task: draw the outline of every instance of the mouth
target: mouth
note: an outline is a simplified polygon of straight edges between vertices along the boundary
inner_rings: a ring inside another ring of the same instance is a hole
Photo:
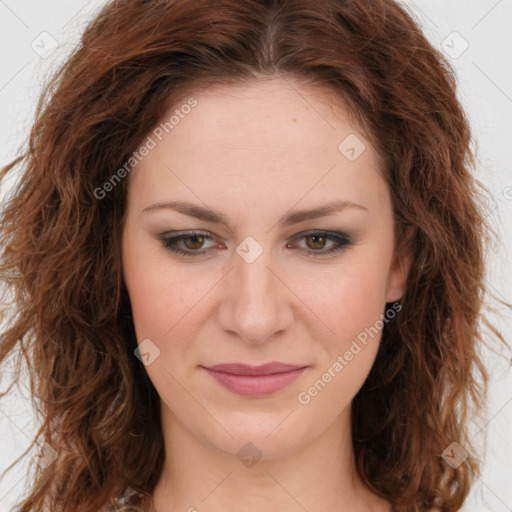
[[[288,386],[304,372],[308,367],[281,363],[270,363],[259,366],[254,366],[238,363],[228,363],[207,367],[202,367],[218,382],[226,388],[231,391],[242,396],[255,397],[262,397],[274,394]]]

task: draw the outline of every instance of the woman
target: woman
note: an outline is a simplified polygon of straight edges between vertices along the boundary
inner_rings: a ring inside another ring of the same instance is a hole
[[[130,507],[161,512],[206,510],[411,511],[459,511],[480,468],[467,435],[468,415],[483,408],[487,375],[478,352],[485,287],[483,253],[488,234],[471,168],[470,133],[448,62],[433,49],[405,9],[393,1],[233,0],[183,0],[155,2],[129,0],[109,2],[86,29],[80,45],[55,77],[39,107],[27,152],[2,171],[23,167],[24,174],[1,219],[2,273],[14,299],[14,314],[1,339],[0,362],[18,347],[31,364],[32,391],[41,419],[42,453],[33,487],[17,510],[94,511]]]

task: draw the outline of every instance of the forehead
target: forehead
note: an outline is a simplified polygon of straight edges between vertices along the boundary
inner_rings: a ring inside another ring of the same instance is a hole
[[[309,150],[319,146],[326,150],[332,142],[336,143],[339,136],[357,131],[341,98],[330,91],[317,85],[308,85],[289,78],[277,78],[273,77],[227,86],[214,86],[182,98],[175,103],[164,118],[169,116],[193,95],[199,104],[191,113],[184,129],[176,130],[176,142],[180,141],[180,131],[183,139],[199,130],[201,139],[206,143],[222,144],[237,143],[241,146],[249,146],[254,141],[267,144],[266,148],[284,148],[288,145],[295,146],[302,141],[306,141]]]
[[[274,78],[243,84],[213,87],[182,96],[163,117],[161,126],[173,116],[180,121],[169,130],[163,131],[156,145],[138,166],[130,178],[152,196],[165,194],[177,188],[183,192],[210,198],[215,191],[217,201],[223,197],[228,200],[230,190],[242,201],[250,198],[256,200],[266,197],[274,190],[283,201],[298,201],[297,195],[323,195],[334,189],[352,194],[351,200],[361,200],[363,195],[375,195],[378,191],[380,166],[377,154],[366,137],[356,128],[347,110],[335,96],[322,88],[309,86],[288,79]],[[194,108],[181,108],[192,100],[196,102]]]

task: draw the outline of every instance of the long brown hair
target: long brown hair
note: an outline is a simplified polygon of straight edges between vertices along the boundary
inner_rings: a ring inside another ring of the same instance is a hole
[[[164,459],[158,395],[139,360],[132,354],[137,345],[128,295],[123,282],[120,253],[127,178],[101,189],[122,168],[169,108],[188,92],[216,84],[229,84],[272,75],[295,78],[335,93],[348,107],[360,127],[377,146],[392,196],[398,245],[408,242],[414,257],[400,314],[385,326],[377,359],[365,384],[353,400],[353,440],[358,473],[369,488],[403,512],[459,509],[480,469],[468,435],[468,414],[482,410],[486,394],[487,374],[481,359],[483,305],[485,300],[484,251],[491,238],[483,213],[484,197],[470,170],[475,165],[468,123],[457,98],[454,72],[443,56],[431,46],[406,8],[391,0],[118,0],[108,2],[86,29],[79,45],[52,79],[41,98],[29,141],[21,156],[2,169],[2,176],[19,167],[23,174],[10,196],[0,221],[0,268],[11,310],[0,343],[0,363],[18,348],[17,369],[27,362],[34,407],[41,424],[35,443],[48,442],[57,457],[48,467],[35,465],[33,484],[18,511],[93,512],[130,488],[150,495],[159,478]],[[454,441],[469,451],[469,457],[456,469],[447,464],[441,454]],[[410,239],[403,239],[407,226],[413,230]],[[502,342],[501,334],[486,323]]]

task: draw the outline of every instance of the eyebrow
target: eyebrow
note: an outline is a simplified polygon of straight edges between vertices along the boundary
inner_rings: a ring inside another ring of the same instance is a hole
[[[351,208],[367,211],[369,210],[365,206],[349,201],[341,201],[337,200],[315,208],[291,211],[282,216],[278,223],[284,226],[288,226],[300,223],[307,220],[315,219],[330,215]],[[188,216],[193,217],[206,222],[217,224],[222,224],[230,228],[230,223],[228,217],[221,213],[211,209],[195,204],[182,201],[172,201],[166,202],[156,203],[145,208],[142,213],[164,209],[171,209]]]

